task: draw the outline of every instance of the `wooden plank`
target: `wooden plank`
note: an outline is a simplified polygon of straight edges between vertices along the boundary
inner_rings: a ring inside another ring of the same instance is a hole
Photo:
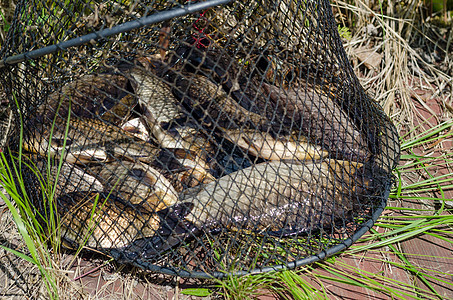
[[[401,242],[401,249],[403,253],[407,253],[407,260],[423,272],[452,284],[452,285],[433,279],[427,278],[429,282],[441,296],[447,299],[453,299],[453,248],[451,243],[438,238],[436,238],[426,234],[423,234],[417,237]],[[406,207],[419,209],[424,208],[422,203],[414,201],[404,201],[402,204]],[[416,285],[427,290],[427,286],[418,278],[416,278]],[[450,240],[453,240],[453,234],[448,235],[444,233],[444,237]],[[446,273],[442,274],[438,272]]]
[[[366,276],[372,276],[370,274],[378,274],[391,279],[399,281],[403,284],[410,286],[412,285],[411,276],[403,269],[391,265],[387,262],[392,262],[401,263],[398,257],[393,253],[381,251],[368,251],[363,253],[358,253],[354,255],[345,255],[339,256],[336,260],[334,267],[346,276],[350,275],[354,277],[361,277],[352,268],[363,270]],[[326,288],[329,295],[333,297],[332,299],[348,299],[352,300],[363,299],[393,299],[387,292],[375,291],[369,288],[360,286],[352,286],[348,284],[326,279],[321,279],[322,284]],[[314,273],[319,275],[333,277],[329,272],[318,267]],[[311,276],[302,276],[317,288],[321,287],[317,281],[312,279]],[[396,285],[388,282],[384,285],[389,288],[400,290]],[[379,277],[373,277],[374,280],[380,281]],[[409,294],[415,295],[414,291],[408,291]],[[374,228],[381,232],[383,228]],[[358,246],[363,244],[355,243]],[[366,275],[366,272],[371,273]]]

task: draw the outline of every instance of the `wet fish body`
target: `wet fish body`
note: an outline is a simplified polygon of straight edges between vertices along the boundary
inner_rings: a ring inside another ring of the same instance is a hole
[[[320,147],[309,143],[308,140],[303,137],[298,137],[294,135],[290,136],[283,136],[279,138],[274,138],[271,134],[264,132],[253,130],[248,130],[241,129],[237,130],[229,130],[225,132],[224,137],[253,155],[268,160],[300,160],[317,159],[328,156],[328,152]]]
[[[372,155],[372,141],[365,137],[362,131],[367,131],[358,128],[354,121],[335,101],[334,96],[327,96],[325,91],[320,91],[309,84],[300,82],[290,65],[287,69],[292,70],[290,86],[280,87],[271,84],[268,80],[274,80],[265,72],[277,72],[269,59],[261,57],[256,63],[258,69],[252,72],[253,76],[247,75],[245,66],[240,66],[234,58],[224,58],[229,56],[219,54],[222,50],[215,49],[190,51],[190,47],[182,46],[175,51],[194,66],[196,72],[204,73],[211,78],[225,90],[234,103],[245,109],[245,114],[258,116],[267,119],[267,128],[260,128],[260,131],[270,133],[270,138],[283,137],[287,138],[295,132],[297,136],[306,136],[311,144],[317,145],[330,152],[332,158],[360,161],[368,161]],[[229,129],[235,129],[227,126],[232,123],[224,122],[223,127]],[[228,114],[237,118],[232,111],[227,110]],[[234,111],[243,112],[242,108]],[[205,102],[209,104],[208,100],[215,97],[210,97]],[[225,107],[235,107],[230,104]],[[197,78],[204,77],[199,74]],[[209,92],[214,96],[214,92]]]
[[[29,159],[36,162],[36,166],[42,173],[46,181],[51,187],[56,186],[54,197],[60,219],[61,234],[65,247],[74,248],[82,245],[95,249],[106,249],[126,247],[138,239],[151,238],[158,234],[157,230],[161,227],[161,218],[155,213],[177,203],[177,194],[165,178],[155,170],[140,163],[135,164],[124,160],[120,165],[113,163],[104,164],[102,171],[97,174],[89,174],[75,165],[65,162],[61,166],[59,178],[56,178],[58,161],[51,160],[52,164],[47,172],[47,160],[36,155],[32,155]],[[111,185],[115,181],[114,174],[119,180]],[[93,173],[96,167],[89,170]],[[101,178],[102,174],[108,179]],[[38,207],[44,204],[37,203]]]
[[[152,71],[153,65],[151,61],[147,69],[135,67],[130,70],[131,77],[135,79],[135,93],[142,108],[144,119],[150,131],[164,148],[189,148],[190,146],[184,140],[178,139],[172,135],[162,127],[172,127],[177,119],[184,119],[185,115],[178,104],[177,100],[172,94],[170,89],[163,80],[155,75]]]
[[[202,183],[206,183],[216,179],[210,174],[210,166],[205,162],[202,152],[183,149],[165,149],[161,147],[144,141],[133,134],[125,131],[120,128],[95,119],[77,119],[70,120],[66,145],[63,144],[64,140],[65,124],[56,124],[50,140],[51,129],[43,126],[35,129],[35,132],[26,138],[24,145],[25,150],[47,156],[49,141],[51,145],[49,154],[53,157],[59,157],[64,153],[65,162],[76,164],[99,163],[106,163],[109,168],[114,168],[116,162],[123,159],[125,164],[132,162],[150,164],[158,167],[160,172],[164,172],[166,168],[165,163],[171,163],[177,166],[178,170],[168,170],[173,183],[187,187],[192,187]]]
[[[227,94],[223,91],[222,87],[213,82],[203,75],[190,74],[186,72],[175,80],[176,86],[174,89],[175,94],[180,98],[183,103],[192,110],[191,113],[196,115],[203,123],[212,124],[212,126],[218,126],[229,129],[245,127],[250,128],[267,129],[270,125],[267,119],[246,109],[239,104]]]
[[[136,94],[145,112],[145,115],[150,114],[149,119],[161,125],[165,123],[170,123],[184,116],[178,103],[178,100],[174,98],[169,87],[165,82],[150,71],[135,66],[130,72],[136,83]]]
[[[234,60],[227,61],[214,55],[219,51],[213,50],[204,52],[195,51],[186,58],[197,67],[194,75],[185,71],[175,73],[180,75],[174,80],[178,88],[174,91],[188,107],[193,108],[193,112],[197,113],[202,122],[207,123],[221,132],[221,136],[236,144],[253,155],[268,160],[291,159],[316,159],[327,156],[328,152],[320,146],[300,135],[300,128],[296,128],[293,123],[284,123],[283,116],[275,111],[268,98],[257,86],[257,80],[248,80],[244,73]],[[178,50],[184,56],[184,47]],[[216,83],[205,77],[210,76]],[[197,73],[203,73],[205,76]]]
[[[160,151],[159,147],[143,141],[140,139],[116,126],[110,125],[96,119],[71,119],[69,122],[69,128],[65,144],[65,137],[66,123],[60,120],[52,126],[48,124],[41,124],[37,127],[25,139],[24,146],[25,150],[38,153],[46,157],[48,149],[52,157],[60,157],[64,152],[65,160],[70,163],[110,162],[114,157],[122,157],[128,159],[148,162],[153,159]]]
[[[279,231],[288,228],[295,228],[299,232],[308,232],[318,227],[327,227],[332,226],[332,219],[343,217],[345,213],[353,209],[356,195],[350,195],[350,191],[365,190],[366,182],[357,182],[356,175],[363,165],[344,161],[337,161],[315,162],[303,164],[276,162],[263,163],[226,175],[216,182],[210,183],[194,193],[190,191],[181,196],[180,202],[192,203],[194,207],[185,219],[199,228],[205,228],[211,226],[221,226],[272,231]]]
[[[201,183],[205,183],[216,179],[209,173],[210,167],[206,161],[207,154],[212,148],[211,143],[205,139],[202,133],[202,128],[194,118],[184,109],[179,100],[174,97],[170,88],[164,80],[162,72],[168,67],[162,62],[151,57],[146,60],[139,61],[144,67],[135,67],[130,70],[130,74],[134,78],[136,94],[143,109],[145,122],[150,130],[151,134],[156,138],[158,142],[163,148],[174,149],[184,149],[187,153],[178,158],[179,162],[187,168],[187,172],[179,172],[177,177],[184,185],[188,184],[191,187]],[[196,153],[195,157],[189,154],[189,153]]]
[[[153,211],[139,205],[133,205],[113,195],[109,195],[102,193],[91,192],[87,193],[74,192],[62,195],[57,199],[58,206],[58,210],[61,215],[61,228],[62,236],[68,246],[74,248],[81,245],[95,249],[106,249],[126,247],[135,240],[154,236],[159,227],[160,219]]]
[[[61,89],[49,95],[45,102],[39,106],[35,115],[38,116],[38,122],[47,123],[54,121],[56,115],[60,118],[65,119],[68,115],[69,107],[73,117],[84,118],[100,118],[117,125],[123,122],[131,113],[136,103],[136,99],[132,96],[129,80],[124,76],[117,74],[91,74],[82,76],[64,85]]]
[[[139,205],[134,205],[130,202],[120,198],[115,195],[103,192],[105,188],[104,184],[94,176],[87,173],[75,165],[65,162],[61,166],[59,178],[55,177],[58,169],[57,161],[51,160],[52,164],[47,173],[47,159],[34,155],[28,158],[36,163],[36,167],[42,172],[45,181],[52,186],[55,184],[56,188],[54,195],[54,199],[60,219],[61,236],[64,241],[64,245],[70,248],[75,248],[82,245],[95,249],[104,249],[125,247],[136,239],[147,237],[153,237],[160,225],[160,220],[152,208]],[[43,203],[35,203],[39,208]],[[49,212],[49,209],[43,211]]]
[[[236,144],[243,149],[258,157],[269,160],[292,159],[304,159],[325,157],[328,153],[320,148],[312,145],[303,137],[295,139],[292,137],[283,136],[280,138],[275,138],[269,132],[271,125],[268,119],[263,116],[249,111],[240,105],[223,91],[221,87],[212,82],[202,75],[195,75],[182,84],[182,93],[188,96],[180,96],[187,99],[189,106],[199,111],[200,122],[208,122],[214,128],[221,132],[221,136]]]
[[[103,184],[93,176],[92,176],[77,166],[64,161],[62,163],[59,171],[59,160],[50,159],[50,166],[48,166],[48,160],[45,158],[35,154],[23,154],[24,161],[34,168],[35,167],[43,176],[44,182],[50,187],[56,186],[54,192],[56,196],[76,191],[93,191],[102,192],[104,188]]]
[[[351,217],[354,209],[376,191],[375,187],[363,164],[336,160],[321,161],[302,164],[279,161],[264,162],[226,175],[216,181],[190,189],[182,193],[175,209],[182,212],[186,206],[186,212],[179,223],[173,223],[174,228],[167,229],[167,237],[162,239],[161,244],[145,246],[142,253],[146,259],[158,254],[155,249],[166,249],[203,232],[215,232],[226,229],[280,236],[299,235],[333,228],[338,220],[344,221]]]
[[[171,206],[177,203],[178,197],[177,193],[170,182],[157,170],[148,165],[139,162],[121,161],[116,161],[89,168],[90,173],[102,183],[106,194],[112,193],[125,201],[134,205],[146,206],[151,211],[158,211]]]
[[[271,109],[277,112],[284,124],[292,125],[293,130],[299,130],[309,138],[311,142],[331,151],[333,157],[338,157],[345,159],[364,162],[370,159],[372,154],[365,139],[360,131],[349,116],[331,99],[309,88],[297,87],[290,87],[286,90],[263,82],[262,87],[265,93],[269,95],[272,102]]]

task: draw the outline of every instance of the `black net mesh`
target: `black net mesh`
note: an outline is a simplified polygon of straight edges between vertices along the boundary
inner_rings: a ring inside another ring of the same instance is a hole
[[[21,122],[24,129],[24,158],[42,173],[41,181],[56,185],[54,197],[61,224],[61,236],[66,246],[72,248],[82,245],[111,256],[121,262],[131,263],[150,270],[183,276],[223,276],[228,273],[240,274],[302,265],[332,254],[348,246],[370,228],[385,206],[393,178],[391,173],[399,158],[398,136],[393,125],[377,104],[364,93],[346,57],[328,1],[251,0],[222,4],[218,1],[35,1],[19,1],[7,39],[1,51],[2,65],[0,79],[16,107],[17,125],[8,142],[12,149],[18,151]],[[45,199],[49,197],[38,176],[28,168],[22,169],[29,194],[44,219],[49,217]]]

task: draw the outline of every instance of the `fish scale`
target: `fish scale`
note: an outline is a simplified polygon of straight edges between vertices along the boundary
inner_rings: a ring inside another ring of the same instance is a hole
[[[172,122],[177,119],[185,116],[173,95],[172,94],[170,89],[164,82],[149,71],[144,70],[138,67],[134,67],[130,72],[135,81],[137,86],[135,90],[135,94],[139,99],[145,111],[151,113],[154,120],[160,124]]]
[[[117,127],[96,119],[84,119],[80,118],[76,119],[69,119],[69,129],[64,152],[66,161],[72,163],[106,162],[122,157],[133,160],[140,160],[146,162],[152,161],[156,157],[160,151],[159,147],[144,141],[125,131]],[[37,153],[46,156],[48,148],[50,150],[50,155],[59,157],[63,150],[63,143],[65,139],[65,131],[66,125],[63,120],[58,120],[53,126],[41,124],[25,139],[24,146],[25,150]]]
[[[58,210],[60,215],[62,236],[66,240],[66,245],[72,248],[76,247],[82,244],[87,247],[98,249],[120,248],[128,245],[134,240],[154,236],[159,227],[159,218],[154,211],[139,205],[135,206],[114,195],[109,195],[102,193],[92,192],[86,193],[74,192],[61,195],[57,200]]]
[[[167,127],[178,126],[174,121],[181,118],[183,119],[187,116],[181,109],[177,101],[172,94],[170,88],[159,78],[151,72],[150,68],[155,60],[143,61],[146,65],[147,69],[136,66],[129,70],[131,76],[135,81],[135,92],[142,109],[145,122],[153,135],[164,148],[179,148],[190,149],[191,145],[181,138],[173,135],[162,127]]]
[[[185,219],[199,228],[203,228],[207,226],[222,226],[231,227],[233,224],[247,228],[266,228],[271,231],[278,231],[288,227],[298,228],[297,232],[307,232],[312,230],[316,227],[328,227],[332,225],[329,215],[340,219],[345,212],[351,211],[355,205],[354,198],[346,194],[353,190],[357,193],[355,197],[359,197],[362,192],[364,196],[370,183],[361,179],[359,170],[363,164],[332,160],[323,162],[315,162],[303,164],[280,162],[282,161],[260,163],[225,176],[214,183],[207,184],[200,190],[189,190],[181,197],[180,201],[196,205]],[[288,218],[297,218],[299,223],[286,224]],[[341,180],[344,185],[337,184]]]
[[[207,232],[214,233],[224,229],[248,233],[253,232],[263,235],[286,236],[307,234],[325,228],[333,228],[337,222],[346,222],[352,218],[355,209],[364,204],[379,186],[372,179],[373,174],[364,164],[331,159],[323,161],[300,163],[277,161],[259,163],[226,175],[215,181],[189,189],[180,194],[179,203],[172,209],[179,212],[172,215],[179,215],[179,222],[173,220],[168,224],[169,228],[163,230],[159,239],[152,238],[142,245],[142,250],[138,251],[132,247],[127,254],[130,258],[151,258],[191,237]]]
[[[128,202],[135,205],[145,205],[151,210],[159,211],[177,203],[178,196],[177,192],[168,180],[157,170],[150,166],[139,162],[119,161],[115,161],[104,165],[91,167],[87,170],[103,184],[105,193],[111,192]]]

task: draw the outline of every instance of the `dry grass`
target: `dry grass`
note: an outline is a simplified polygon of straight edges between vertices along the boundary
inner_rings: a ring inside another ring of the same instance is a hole
[[[338,11],[346,12],[354,16],[356,23],[353,28],[354,32],[352,39],[345,43],[345,48],[354,65],[355,71],[364,87],[383,107],[386,113],[391,116],[400,132],[408,132],[423,121],[428,121],[433,124],[452,119],[452,80],[453,64],[452,45],[447,42],[452,40],[453,32],[422,20],[420,14],[421,8],[419,1],[410,1],[403,7],[397,6],[390,0],[381,15],[377,1],[371,1],[374,5],[374,10],[360,0],[356,0],[351,4],[341,1],[334,1]],[[436,112],[427,102],[431,99],[438,100],[440,107]],[[419,105],[428,111],[429,115],[425,115],[420,112]],[[340,20],[343,14],[339,13]],[[435,120],[427,120],[431,117]]]
[[[384,108],[394,121],[399,131],[413,136],[429,127],[453,118],[453,84],[452,80],[453,68],[453,30],[447,31],[421,18],[420,13],[419,1],[408,1],[405,7],[394,6],[391,2],[385,3],[382,15],[377,1],[351,1],[345,2],[334,0],[334,4],[337,20],[352,31],[352,37],[345,42],[345,47],[360,81],[365,88]],[[103,260],[99,258],[74,257],[68,253],[55,255],[55,271],[61,299],[187,299],[191,297],[180,295],[181,281],[177,278],[149,274],[112,263],[102,265]],[[0,249],[0,297],[6,299],[47,298],[47,294],[36,267]],[[24,251],[25,248],[4,203],[0,203],[1,219],[0,239],[3,245]],[[8,116],[5,98],[0,88],[0,150],[4,145],[5,131],[8,127]],[[426,149],[419,149],[422,154],[445,153],[451,150],[451,140],[443,140]],[[4,16],[10,17],[15,4],[11,1],[1,0],[0,10]],[[402,179],[408,183],[423,180],[424,176],[413,172],[411,176]],[[379,252],[385,261],[394,259],[386,251]],[[5,36],[4,30],[0,27],[0,46]],[[451,165],[446,168],[451,172]]]
[[[353,5],[340,1],[335,1],[339,19],[346,13],[354,14],[356,22],[353,37],[344,44],[352,63],[361,83],[367,91],[371,95],[381,104],[388,115],[390,115],[400,133],[406,140],[426,130],[444,122],[451,122],[453,118],[453,46],[451,42],[453,35],[453,30],[446,30],[453,27],[453,22],[450,16],[450,28],[441,27],[422,19],[420,13],[423,9],[417,1],[411,1],[404,7],[396,6],[390,1],[384,9],[383,14],[379,13],[379,4],[374,1],[374,11],[361,0],[355,0]],[[418,154],[430,156],[449,153],[452,145],[451,139],[441,139],[418,150]],[[406,182],[416,182],[424,178],[416,172],[410,175]],[[444,172],[452,171],[451,164]]]
[[[355,0],[347,2],[335,1],[337,17],[348,16],[345,26],[351,25],[352,14],[355,21],[352,38],[345,42],[345,47],[361,83],[365,88],[384,108],[391,117],[404,140],[408,140],[444,122],[453,123],[453,50],[451,42],[453,34],[453,23],[450,16],[446,27],[434,21],[440,16],[428,16],[420,1],[406,1],[405,7],[396,5],[391,1],[385,2],[381,11],[378,1]],[[407,257],[409,263],[437,278],[449,281],[451,275],[439,274],[441,270],[450,273],[452,260],[449,241],[453,238],[450,234],[445,234],[445,243],[428,235],[422,235],[394,245]],[[424,181],[432,177],[444,175],[451,177],[453,173],[453,164],[451,158],[453,143],[451,127],[443,133],[450,132],[450,137],[438,139],[403,152],[403,154],[415,154],[425,158],[439,158],[428,161],[425,169],[416,169],[411,172],[403,172],[401,179],[403,186]],[[427,288],[410,272],[397,266],[402,263],[388,247],[362,253],[353,259],[346,257],[341,260],[351,265],[364,268],[421,288]],[[434,214],[443,202],[432,199],[453,199],[453,192],[451,188],[443,191],[436,190],[423,193],[415,193],[409,196],[421,197],[411,201],[407,195],[390,201],[388,206],[414,209],[412,215],[421,217]],[[432,284],[443,298],[453,299],[453,291],[446,285],[433,279]],[[400,170],[411,169],[410,164],[414,162],[407,159],[402,161]],[[398,218],[401,213],[397,210],[385,211],[385,216]],[[379,293],[371,293],[364,297],[379,297],[388,298]],[[381,232],[386,232],[384,228],[376,228]],[[335,295],[345,295],[344,290]],[[452,203],[447,201],[445,204],[451,207]],[[412,297],[421,297],[412,293]],[[442,213],[449,215],[448,210]]]

